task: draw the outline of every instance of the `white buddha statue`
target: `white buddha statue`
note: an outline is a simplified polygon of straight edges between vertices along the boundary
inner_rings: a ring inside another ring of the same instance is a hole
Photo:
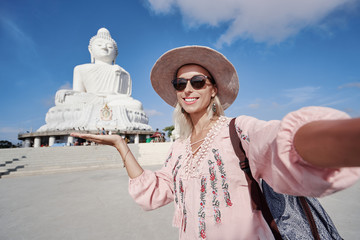
[[[111,38],[108,31],[105,29],[100,29],[97,35],[90,39],[89,49],[91,56],[92,63],[80,65],[75,67],[74,71],[73,86],[73,90],[82,92],[112,94],[125,94],[130,97],[131,93],[131,82],[129,73],[119,66],[115,64],[115,59],[118,53],[116,43]]]
[[[76,129],[94,130],[104,127],[121,130],[151,130],[151,126],[147,125],[148,119],[143,110],[141,102],[131,98],[132,86],[130,74],[121,67],[115,64],[115,60],[118,54],[117,44],[111,37],[110,33],[106,28],[101,28],[90,40],[88,48],[91,56],[91,63],[79,65],[74,68],[73,83],[73,90],[60,90],[56,93],[55,100],[55,106],[48,111],[46,118],[47,124],[41,127],[38,131]]]

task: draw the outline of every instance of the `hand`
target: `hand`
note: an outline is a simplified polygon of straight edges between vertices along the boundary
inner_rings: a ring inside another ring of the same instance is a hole
[[[114,147],[118,146],[124,141],[121,136],[117,135],[103,135],[85,134],[75,133],[71,133],[71,136],[85,139],[99,144],[114,146]]]
[[[336,168],[345,167],[360,167],[360,118],[352,118],[354,119],[332,120],[321,120],[308,123],[299,128],[294,137],[294,147],[301,157],[306,161],[318,167]]]
[[[56,93],[55,99],[55,103],[60,103],[60,104],[65,102],[65,99],[67,95],[73,95],[78,92],[72,90],[60,89],[62,90],[58,90]]]

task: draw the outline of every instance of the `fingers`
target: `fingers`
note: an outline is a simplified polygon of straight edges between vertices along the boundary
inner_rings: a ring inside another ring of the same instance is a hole
[[[70,135],[74,137],[83,138],[83,139],[92,140],[97,138],[94,138],[94,136],[97,137],[97,135],[89,134],[71,133]]]
[[[83,138],[81,137],[85,135],[86,134],[74,133],[69,134],[74,137],[78,137]]]
[[[69,134],[74,137],[81,138],[100,144],[109,145],[114,146],[117,141],[120,137],[118,137],[114,135],[101,135],[87,134],[75,133],[76,132]]]

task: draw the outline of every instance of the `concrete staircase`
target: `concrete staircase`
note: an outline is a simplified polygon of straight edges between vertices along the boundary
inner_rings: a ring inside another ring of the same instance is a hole
[[[29,175],[46,174],[61,172],[80,171],[85,170],[111,168],[121,168],[123,165],[120,155],[115,148],[108,146],[97,145],[99,146],[83,146],[61,147],[31,148],[0,149],[0,178]],[[141,166],[152,165],[162,165],[166,159],[171,143],[142,143],[140,144],[129,144],[129,147]]]

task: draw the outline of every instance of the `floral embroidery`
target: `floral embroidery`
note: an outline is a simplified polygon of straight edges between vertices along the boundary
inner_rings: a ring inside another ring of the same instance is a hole
[[[250,142],[250,139],[247,135],[243,134],[243,130],[236,126],[236,130],[240,135],[241,139],[246,140],[244,141]]]
[[[184,166],[183,164],[184,171],[187,176],[198,177],[200,173],[200,164],[207,161],[204,159],[208,153],[208,151],[211,146],[214,139],[218,134],[218,133],[226,123],[227,119],[227,118],[223,116],[222,115],[212,127],[210,131],[207,134],[204,140],[196,154],[194,156],[192,153],[190,140],[191,136],[186,139],[185,144],[186,153],[184,159]]]
[[[175,201],[177,205],[178,203],[177,191],[176,184],[176,179],[179,168],[180,170],[181,164],[179,165],[180,160],[182,157],[182,155],[180,155],[177,160],[172,171],[173,177],[174,191]]]
[[[180,179],[179,182],[179,188],[181,199],[181,203],[184,203],[184,197],[183,199],[184,195],[183,197],[184,192],[182,179]]]
[[[165,162],[164,166],[166,167],[168,163],[172,156],[172,152],[171,152]]]
[[[232,206],[232,201],[231,203],[230,195],[228,191],[228,185],[226,182],[226,173],[225,171],[223,162],[220,155],[219,154],[218,149],[212,149],[213,154],[214,152],[214,157],[216,160],[216,165],[217,165],[221,175],[222,185],[222,189],[224,193],[224,197],[227,208],[229,206]]]
[[[216,223],[221,223],[221,213],[219,209],[219,205],[220,205],[219,201],[217,199],[217,189],[216,185],[217,183],[217,179],[215,169],[215,165],[214,167],[215,162],[212,162],[210,159],[208,162],[209,166],[210,178],[210,180],[212,191],[213,198],[212,202],[214,213],[214,219]]]
[[[181,201],[183,209],[183,219],[184,229],[183,227],[184,232],[186,231],[187,219],[187,212],[185,206],[184,191],[182,179],[180,179],[179,182],[179,188],[181,199]]]
[[[200,208],[198,213],[199,221],[199,237],[203,239],[207,238],[206,237],[205,231],[206,227],[205,220],[205,213],[204,208],[205,210],[205,205],[206,199],[205,201],[206,191],[207,193],[206,189],[207,181],[206,183],[207,178],[203,176],[201,180],[201,184],[200,201]]]

